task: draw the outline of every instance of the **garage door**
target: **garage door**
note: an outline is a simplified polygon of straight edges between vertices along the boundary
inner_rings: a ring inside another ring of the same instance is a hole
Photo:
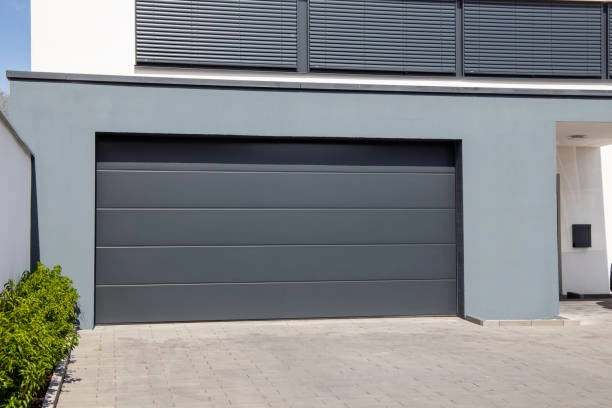
[[[416,142],[376,142],[166,137],[111,135],[97,137],[95,322],[104,323],[358,316],[426,315],[452,315],[457,313],[457,276],[455,218],[455,146],[450,143]]]

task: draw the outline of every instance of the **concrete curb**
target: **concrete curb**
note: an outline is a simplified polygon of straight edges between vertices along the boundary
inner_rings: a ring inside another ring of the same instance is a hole
[[[64,381],[66,375],[68,363],[69,363],[71,354],[69,353],[67,357],[58,364],[54,369],[52,378],[50,382],[46,393],[43,401],[42,408],[55,408],[57,405],[61,391],[62,385]]]
[[[562,327],[579,326],[581,321],[575,320],[570,320],[562,318],[550,319],[520,320],[491,320],[481,319],[471,316],[466,316],[466,320],[472,323],[485,327],[509,327],[513,326],[534,327]]]

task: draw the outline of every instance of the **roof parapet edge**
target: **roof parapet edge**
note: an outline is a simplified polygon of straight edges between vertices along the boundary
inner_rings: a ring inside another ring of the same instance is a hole
[[[465,86],[392,84],[378,84],[335,82],[324,82],[269,80],[235,79],[221,78],[217,79],[203,78],[187,78],[127,75],[108,75],[44,72],[18,71],[6,71],[6,77],[11,81],[30,81],[103,84],[181,87],[263,89],[316,91],[331,92],[366,92],[424,94],[445,94],[505,96],[593,97],[612,97],[612,88],[608,90],[600,89],[581,89],[551,88],[497,87],[481,86],[477,84]]]

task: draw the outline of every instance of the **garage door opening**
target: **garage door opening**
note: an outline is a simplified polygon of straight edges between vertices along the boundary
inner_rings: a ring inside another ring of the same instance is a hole
[[[460,247],[460,164],[460,145],[455,142],[202,137],[103,134],[96,137],[96,258],[95,323],[112,323],[257,319],[461,314],[462,293]]]

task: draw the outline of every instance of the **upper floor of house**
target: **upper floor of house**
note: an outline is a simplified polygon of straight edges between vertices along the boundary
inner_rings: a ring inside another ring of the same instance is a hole
[[[471,79],[496,81],[594,83],[612,86],[612,7],[603,1],[517,0],[54,0],[31,0],[31,63],[33,71],[96,74],[206,77],[214,74],[293,78],[358,76],[363,78],[420,79],[447,81]]]

